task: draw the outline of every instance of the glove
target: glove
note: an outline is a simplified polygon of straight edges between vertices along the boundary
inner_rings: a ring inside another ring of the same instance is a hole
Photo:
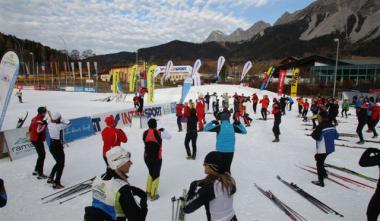
[[[240,125],[242,123],[240,121],[236,119],[233,124],[236,125]]]
[[[160,128],[159,131],[163,132],[164,130],[164,128]]]
[[[48,125],[47,121],[45,120],[44,120],[42,121],[42,125],[46,125],[44,126]]]

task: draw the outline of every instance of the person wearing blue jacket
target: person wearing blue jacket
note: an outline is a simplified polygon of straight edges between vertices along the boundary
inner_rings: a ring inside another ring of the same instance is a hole
[[[312,133],[311,136],[316,142],[316,153],[314,157],[316,161],[317,170],[318,174],[318,181],[312,181],[312,183],[319,186],[324,187],[324,178],[328,177],[324,167],[324,163],[326,159],[329,154],[335,151],[335,145],[334,141],[339,137],[338,133],[336,129],[329,120],[328,113],[325,111],[321,111],[319,114],[319,119],[320,123]]]
[[[288,102],[289,106],[288,112],[289,111],[293,110],[292,109],[292,105],[294,104],[294,100],[290,97],[287,97]]]
[[[0,179],[0,208],[5,206],[7,202],[7,195],[5,190],[4,183],[2,179]]]
[[[231,114],[226,107],[222,112],[218,114],[217,120],[210,122],[205,126],[204,131],[211,132],[217,132],[216,151],[220,153],[224,163],[225,169],[229,174],[235,150],[235,133],[246,134],[247,130],[239,120],[235,120],[233,124],[230,123],[230,118]],[[219,121],[217,121],[220,120],[220,124]]]

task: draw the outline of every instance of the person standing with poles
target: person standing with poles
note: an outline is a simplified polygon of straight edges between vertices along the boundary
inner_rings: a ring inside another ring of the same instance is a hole
[[[367,221],[377,221],[380,213],[380,177],[374,194],[371,199],[368,205],[366,214],[367,216]],[[368,149],[364,151],[359,161],[359,165],[363,167],[367,167],[378,166],[380,170],[380,150],[375,148],[368,148]]]
[[[189,118],[188,116],[187,126],[187,130],[184,144],[185,144],[186,151],[187,155],[187,159],[191,159],[195,160],[196,156],[197,148],[196,144],[197,140],[197,128],[198,118],[195,109],[191,109],[190,114]],[[191,140],[192,146],[192,151],[191,153],[189,144]]]
[[[213,151],[208,153],[204,160],[204,170],[206,177],[201,180],[196,180],[191,183],[185,202],[184,213],[191,213],[203,206],[205,206],[206,210],[207,221],[212,221],[216,220],[225,221],[237,221],[237,220],[233,206],[233,196],[236,192],[236,186],[235,181],[225,169],[223,159],[218,151]]]
[[[46,154],[44,144],[46,137],[46,129],[48,124],[45,118],[47,111],[46,107],[39,107],[37,111],[38,115],[32,119],[31,123],[29,127],[29,134],[31,143],[32,143],[35,148],[38,155],[37,161],[36,163],[34,172],[32,174],[38,178],[36,179],[46,179],[47,177],[43,172],[44,162]]]
[[[63,130],[70,125],[70,121],[62,119],[61,114],[57,112],[51,114],[50,111],[48,113],[51,119],[51,123],[48,124],[48,129],[50,137],[50,143],[49,148],[52,155],[56,162],[46,183],[52,183],[54,189],[61,189],[65,187],[61,183],[61,177],[63,172],[65,161],[64,145],[64,137]]]
[[[148,210],[147,205],[147,197],[145,192],[139,188],[131,185],[128,180],[128,176],[126,175],[129,171],[132,164],[130,152],[127,151],[120,147],[115,147],[107,152],[106,157],[111,170],[112,170],[112,176],[108,179],[102,178],[98,178],[94,181],[92,205],[85,208],[84,221],[123,221],[127,220],[140,221],[145,221]],[[139,202],[138,202],[135,197],[141,198]]]
[[[20,88],[19,91],[16,92],[16,96],[18,97],[19,103],[23,103],[22,98],[22,92]]]
[[[316,142],[316,153],[314,157],[316,161],[316,165],[318,174],[318,181],[312,181],[312,183],[319,186],[324,187],[324,180],[327,176],[326,169],[325,171],[324,163],[326,159],[329,154],[335,152],[335,139],[338,139],[339,135],[336,129],[332,124],[329,119],[328,113],[322,110],[319,114],[319,119],[320,123],[312,133],[311,136]]]

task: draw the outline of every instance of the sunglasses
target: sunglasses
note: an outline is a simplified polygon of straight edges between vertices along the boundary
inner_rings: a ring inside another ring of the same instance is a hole
[[[123,154],[113,160],[113,161],[117,161],[122,159],[129,158],[130,160],[131,156],[131,153],[129,152],[126,153],[128,154]]]

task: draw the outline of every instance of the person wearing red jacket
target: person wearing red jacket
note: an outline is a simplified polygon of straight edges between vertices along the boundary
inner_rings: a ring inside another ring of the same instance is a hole
[[[35,167],[33,174],[35,176],[37,176],[37,179],[46,179],[47,177],[43,172],[44,162],[46,154],[44,144],[44,142],[46,138],[46,132],[47,124],[48,124],[45,118],[47,111],[46,107],[39,107],[37,111],[38,115],[33,118],[29,127],[29,130],[30,140],[34,147],[38,155],[37,161]]]
[[[259,101],[259,99],[257,95],[256,94],[255,92],[252,96],[253,110],[256,115],[257,104]]]
[[[182,130],[182,121],[184,106],[182,103],[178,103],[177,105],[176,103],[176,113],[177,119],[178,131],[181,132]]]
[[[203,131],[204,125],[206,123],[205,120],[205,105],[203,99],[198,99],[196,102],[196,113],[198,120],[198,125],[199,131]]]
[[[272,142],[279,142],[280,140],[279,141],[280,130],[279,126],[281,122],[282,113],[281,110],[281,106],[279,102],[278,102],[276,98],[274,98],[273,101],[272,109],[272,113],[274,116],[274,124],[272,130],[274,134],[275,138]]]
[[[373,133],[373,137],[371,138],[377,138],[378,136],[378,134],[375,128],[376,128],[377,123],[379,122],[380,116],[380,103],[376,103],[376,105],[371,107],[370,110],[372,111],[371,114],[370,120],[371,122],[371,129]]]
[[[264,95],[263,99],[261,101],[260,99],[261,106],[262,104],[261,113],[263,120],[267,120],[267,111],[268,113],[267,109],[269,105],[270,101],[267,95]]]
[[[107,150],[108,152],[111,148],[116,147],[121,145],[121,143],[125,143],[129,140],[123,130],[116,128],[115,118],[111,115],[107,117],[106,116],[105,121],[107,127],[103,129],[101,133],[103,142],[103,158],[106,163],[107,167],[107,169],[105,175],[107,178],[112,176],[111,173],[112,173],[110,169],[109,170],[108,162],[106,156]]]
[[[187,122],[187,119],[190,115],[190,108],[187,102],[185,102],[184,105],[184,113],[182,118],[182,122]]]
[[[310,104],[309,106],[308,99],[305,99],[305,103],[304,101],[302,105],[303,109],[302,116],[303,117],[303,121],[305,121],[306,123],[307,119],[307,115],[309,108]]]

